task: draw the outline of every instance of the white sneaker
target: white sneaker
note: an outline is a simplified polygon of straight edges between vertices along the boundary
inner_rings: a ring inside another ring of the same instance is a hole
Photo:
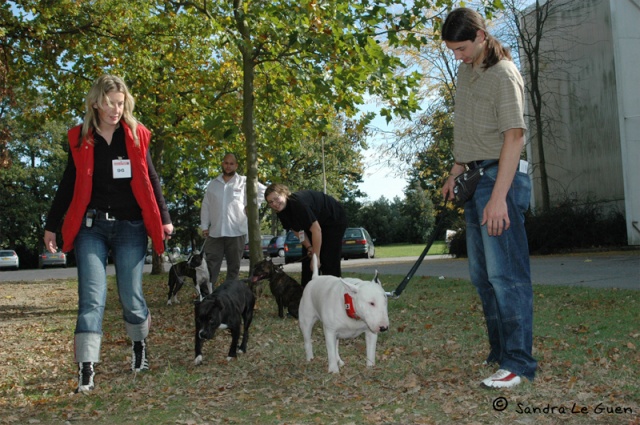
[[[503,369],[499,369],[496,373],[482,381],[481,385],[482,385],[488,388],[508,388],[513,387],[519,385],[522,381],[520,377],[514,373]]]

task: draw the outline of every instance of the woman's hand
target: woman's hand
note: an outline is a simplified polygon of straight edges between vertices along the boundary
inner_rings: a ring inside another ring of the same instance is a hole
[[[171,236],[174,232],[174,227],[172,223],[168,223],[170,224],[165,224],[163,225],[164,237],[165,240],[171,239]]]
[[[53,253],[57,252],[58,246],[57,248],[56,233],[48,231],[45,230],[44,239],[43,237],[44,241],[45,249],[52,253]]]

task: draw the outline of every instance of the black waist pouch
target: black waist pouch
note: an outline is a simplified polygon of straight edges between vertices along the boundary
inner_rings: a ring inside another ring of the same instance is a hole
[[[463,207],[466,202],[467,201],[472,198],[480,179],[484,173],[484,167],[478,167],[461,174],[455,178],[455,185],[453,190],[455,198],[454,204],[459,207]]]

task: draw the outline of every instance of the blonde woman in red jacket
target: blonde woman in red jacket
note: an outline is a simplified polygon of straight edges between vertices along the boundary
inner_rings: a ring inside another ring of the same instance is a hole
[[[149,369],[146,344],[151,319],[142,288],[142,276],[149,235],[156,253],[161,254],[164,250],[163,240],[173,233],[173,227],[162,192],[160,182],[152,163],[148,149],[151,136],[149,131],[133,117],[134,100],[122,79],[111,75],[103,75],[95,81],[86,98],[84,123],[68,131],[69,151],[68,163],[48,216],[44,238],[45,248],[52,252],[57,250],[56,232],[64,218],[62,229],[63,251],[68,252],[75,248],[78,277],[78,313],[75,332],[75,361],[78,365],[78,386],[75,392],[88,392],[94,388],[94,365],[99,362],[102,337],[102,324],[107,292],[106,273],[107,259],[110,252],[115,266],[118,291],[127,333],[132,341],[132,371],[137,372]]]

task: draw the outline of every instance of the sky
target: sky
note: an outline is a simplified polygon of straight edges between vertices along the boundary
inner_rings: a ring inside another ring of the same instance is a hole
[[[376,201],[383,195],[388,201],[392,201],[394,197],[404,198],[404,189],[406,186],[406,179],[402,176],[397,176],[399,170],[391,168],[387,163],[391,162],[393,165],[393,158],[389,157],[381,157],[381,153],[375,148],[383,142],[381,140],[377,140],[374,135],[374,139],[366,140],[370,148],[363,152],[364,158],[364,165],[363,182],[358,185],[359,189],[368,195],[367,201]],[[360,110],[364,112],[373,112],[377,114],[370,125],[386,133],[393,132],[393,122],[387,124],[386,119],[379,115],[380,105],[370,98],[365,104],[360,106]]]
[[[406,186],[406,180],[402,177],[397,177],[393,174],[397,171],[391,169],[389,166],[379,164],[378,152],[374,149],[370,149],[365,152],[365,169],[363,175],[363,182],[358,185],[360,190],[367,194],[367,200],[371,201],[375,201],[384,196],[388,201],[392,201],[394,197],[404,198],[404,189]]]

